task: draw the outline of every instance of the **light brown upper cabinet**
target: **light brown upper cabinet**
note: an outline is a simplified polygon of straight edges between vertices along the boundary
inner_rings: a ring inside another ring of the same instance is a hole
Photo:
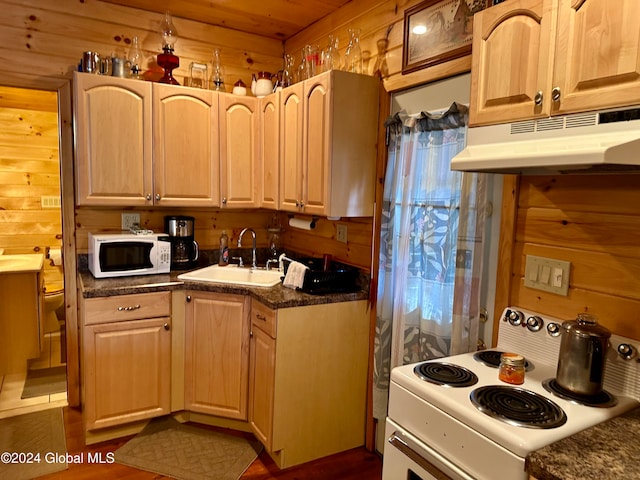
[[[212,91],[193,88],[179,88],[163,84],[153,84],[154,101],[153,106],[154,130],[154,204],[160,206],[219,206],[219,155],[218,132],[218,96]]]
[[[119,205],[142,206],[149,204],[146,195],[153,192],[152,161],[152,83],[81,73],[74,73],[74,119],[76,158],[76,200],[79,205]]]
[[[480,12],[474,16],[474,30],[471,83],[470,125],[492,124],[628,105],[638,103],[640,84],[640,5],[636,0],[621,0],[614,2],[606,0],[510,0]]]
[[[135,80],[79,73],[74,73],[76,152],[76,192],[78,205],[176,206],[218,206],[219,200],[218,96],[211,91],[157,84]]]
[[[371,216],[373,212],[378,114],[378,78],[339,71],[330,71],[284,89],[281,93],[280,132],[280,209],[314,215],[333,217],[348,217]]]
[[[254,208],[260,206],[259,178],[260,174],[259,143],[259,99],[252,97],[238,96],[227,94],[220,94],[220,184],[221,196],[220,205],[224,208]]]
[[[261,183],[261,207],[275,210],[278,208],[279,192],[280,128],[280,92],[277,92],[260,99],[260,121],[261,163],[262,175],[258,178]]]

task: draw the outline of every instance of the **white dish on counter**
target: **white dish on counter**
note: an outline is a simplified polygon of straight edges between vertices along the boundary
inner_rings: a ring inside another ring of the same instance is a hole
[[[210,282],[251,286],[270,287],[277,285],[281,281],[282,273],[276,270],[269,271],[261,269],[241,268],[231,265],[222,267],[218,265],[211,266],[178,275],[179,280]]]

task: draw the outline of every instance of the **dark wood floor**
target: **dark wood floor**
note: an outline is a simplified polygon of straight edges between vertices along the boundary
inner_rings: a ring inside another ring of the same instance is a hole
[[[264,449],[243,475],[241,480],[267,480],[271,479],[294,480],[381,480],[382,463],[379,455],[369,452],[363,448],[355,449],[284,470],[279,470]],[[51,480],[56,479],[75,480],[105,478],[152,480],[169,479],[167,477],[118,464],[71,464],[65,471],[40,477],[41,480]],[[84,452],[86,457],[88,452],[101,452],[103,456],[118,449],[132,437],[128,437],[85,447],[83,434],[81,412],[71,408],[65,408],[64,413],[67,444],[67,453],[73,455]],[[241,435],[249,434],[237,433]]]

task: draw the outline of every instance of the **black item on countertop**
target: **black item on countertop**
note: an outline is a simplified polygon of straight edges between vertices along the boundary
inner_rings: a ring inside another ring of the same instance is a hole
[[[324,270],[325,259],[309,257],[295,260],[310,268],[306,273],[301,291],[311,294],[350,293],[359,290],[358,280],[359,272],[357,268],[333,261],[329,266],[328,270]],[[284,270],[285,276],[288,269],[290,262],[284,261]]]

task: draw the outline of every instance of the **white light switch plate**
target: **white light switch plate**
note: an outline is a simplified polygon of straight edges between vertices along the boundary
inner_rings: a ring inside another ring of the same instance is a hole
[[[549,258],[527,255],[526,258],[524,283],[526,287],[554,293],[560,295],[567,296],[569,283],[570,269],[570,262]]]

